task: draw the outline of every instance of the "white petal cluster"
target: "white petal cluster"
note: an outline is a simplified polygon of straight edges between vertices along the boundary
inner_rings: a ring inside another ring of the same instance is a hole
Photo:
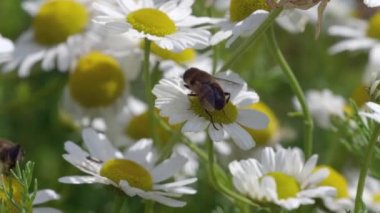
[[[333,94],[330,90],[326,89],[321,91],[315,90],[310,90],[306,92],[306,101],[310,111],[313,117],[317,122],[318,125],[323,128],[327,128],[331,127],[331,117],[334,116],[343,117],[344,115],[345,100],[341,97]],[[299,111],[301,111],[301,107],[298,101],[294,97],[293,101],[295,108]]]
[[[70,141],[65,143],[65,149],[68,153],[63,155],[64,159],[79,169],[83,172],[89,174],[86,176],[72,176],[62,177],[58,180],[63,183],[76,184],[86,184],[99,183],[108,185],[112,185],[120,189],[129,196],[138,196],[149,200],[153,200],[165,205],[173,207],[181,207],[187,203],[173,198],[181,197],[184,194],[195,194],[195,190],[186,186],[196,181],[196,178],[184,179],[179,181],[166,183],[168,180],[185,165],[186,159],[179,155],[173,155],[168,159],[157,165],[156,162],[157,159],[152,146],[152,141],[148,140],[141,140],[127,150],[123,153],[113,147],[107,139],[98,135],[93,129],[85,129],[83,132],[83,139],[88,150],[88,152],[84,150],[74,143]],[[153,189],[147,191],[130,185],[127,180],[121,180],[118,184],[109,179],[100,175],[102,164],[111,159],[125,159],[130,160],[145,168],[151,174],[153,181]]]
[[[233,177],[233,183],[235,187],[239,192],[256,201],[264,201],[276,204],[288,210],[295,209],[302,205],[315,204],[315,198],[335,195],[335,188],[329,187],[317,186],[321,181],[328,176],[328,170],[322,169],[315,172],[313,171],[317,163],[318,155],[314,155],[305,162],[302,153],[297,149],[280,149],[276,151],[271,148],[265,148],[261,154],[261,158],[257,159],[250,159],[238,161],[234,161],[229,164],[229,169]],[[273,177],[267,174],[277,172],[293,177],[297,182],[301,190],[295,196],[284,199],[279,198],[278,191],[278,187]]]
[[[252,137],[243,127],[246,127],[256,129],[263,129],[267,126],[269,121],[266,115],[255,110],[246,109],[248,106],[259,101],[258,95],[253,91],[248,91],[246,84],[237,74],[230,72],[225,73],[219,73],[215,76],[221,79],[227,79],[244,86],[238,89],[226,84],[225,85],[221,83],[223,90],[231,94],[229,101],[238,108],[238,115],[236,120],[231,123],[225,124],[214,123],[212,126],[210,121],[198,115],[192,110],[188,94],[191,92],[184,85],[183,81],[179,78],[163,79],[154,87],[153,92],[157,98],[155,104],[155,105],[160,111],[160,115],[168,118],[170,124],[176,124],[183,123],[182,132],[199,132],[207,129],[209,135],[213,141],[222,141],[225,136],[225,132],[229,135],[236,144],[242,149],[247,150],[254,147],[255,143]]]

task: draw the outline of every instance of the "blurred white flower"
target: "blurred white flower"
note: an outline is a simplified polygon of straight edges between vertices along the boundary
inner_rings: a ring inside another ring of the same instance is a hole
[[[226,47],[230,47],[230,46],[237,38],[242,37],[247,37],[253,34],[262,23],[266,19],[269,14],[268,10],[271,9],[264,0],[259,0],[255,2],[245,1],[232,0],[230,4],[230,13],[226,14],[225,18],[219,20],[216,24],[217,27],[220,28],[217,33],[212,36],[211,40],[211,44],[215,45],[224,40],[227,39]]]
[[[101,137],[93,129],[85,129],[82,134],[84,142],[90,153],[83,150],[73,142],[69,141],[65,143],[65,149],[68,153],[63,155],[64,159],[82,171],[88,174],[87,176],[72,176],[62,177],[58,180],[63,183],[74,184],[88,184],[99,183],[113,186],[120,189],[127,195],[132,197],[137,195],[144,199],[152,200],[171,207],[183,207],[187,203],[173,198],[178,198],[185,194],[195,194],[197,191],[186,186],[196,181],[196,178],[186,179],[174,182],[164,183],[182,168],[186,164],[186,159],[182,156],[173,154],[170,158],[157,165],[156,162],[157,159],[153,149],[151,140],[141,140],[132,146],[123,153],[113,147],[107,139]]]
[[[374,112],[368,113],[370,112],[359,112],[360,115],[364,116],[373,120],[378,123],[380,123],[380,105],[376,103],[372,102],[367,102],[366,105],[369,109],[373,111]]]
[[[154,42],[162,48],[178,52],[188,48],[203,48],[208,46],[210,33],[206,30],[201,28],[193,28],[194,26],[207,23],[211,20],[207,17],[199,18],[191,15],[192,11],[191,8],[195,0],[176,0],[156,3],[152,0],[141,0],[137,1],[123,0],[119,0],[117,8],[105,1],[99,1],[94,3],[94,7],[100,14],[94,18],[94,22],[102,24],[109,32],[120,34],[128,34],[133,37],[142,39],[146,38]]]
[[[32,68],[37,62],[41,62],[42,69],[48,71],[55,69],[55,68],[62,72],[68,71],[70,67],[77,57],[88,51],[94,45],[99,41],[96,29],[91,23],[91,17],[93,13],[90,6],[91,0],[79,0],[69,1],[63,0],[47,1],[39,0],[35,1],[29,0],[22,3],[22,7],[33,17],[32,23],[32,27],[22,34],[15,42],[15,50],[11,60],[4,65],[4,71],[11,71],[15,69],[19,66],[18,73],[20,77],[28,76]]]
[[[364,51],[369,53],[369,61],[363,78],[364,84],[368,85],[379,75],[380,71],[378,67],[380,63],[380,35],[379,31],[380,27],[380,13],[378,12],[373,15],[368,21],[359,19],[352,19],[344,25],[337,25],[329,27],[329,34],[333,36],[338,36],[343,38],[343,40],[338,42],[329,49],[330,54],[334,54],[339,53],[345,51]]]
[[[242,86],[238,88],[234,87],[230,84],[218,81],[224,92],[230,93],[230,100],[222,110],[206,111],[197,97],[191,97],[189,89],[185,88],[183,80],[179,78],[163,79],[153,88],[153,94],[157,97],[155,105],[160,111],[160,115],[168,118],[170,124],[177,124],[184,123],[181,132],[200,132],[208,128],[208,133],[213,141],[222,141],[226,132],[240,148],[246,150],[256,146],[252,136],[242,127],[257,129],[264,129],[268,124],[268,118],[262,113],[255,110],[245,109],[249,105],[259,101],[259,97],[255,92],[247,90],[247,85],[237,74],[230,72],[216,74],[217,78],[234,82]]]
[[[233,183],[235,187],[239,192],[255,201],[270,202],[288,210],[296,209],[302,205],[309,205],[315,203],[315,198],[319,198],[327,196],[334,196],[336,192],[334,188],[323,186],[317,186],[321,181],[328,176],[329,172],[325,168],[313,173],[318,158],[316,154],[305,162],[302,154],[299,149],[280,149],[274,152],[273,148],[264,148],[259,159],[250,159],[238,161],[234,161],[229,164],[229,169],[233,177]]]
[[[306,92],[306,103],[313,117],[316,121],[319,126],[323,128],[327,128],[331,127],[331,117],[334,116],[343,117],[344,115],[345,99],[340,96],[334,95],[329,89],[325,89],[321,91],[315,90],[311,90]],[[301,111],[301,106],[297,99],[294,96],[293,100],[293,104],[297,111]]]
[[[364,203],[370,211],[375,212],[380,212],[380,181],[377,179],[367,176],[363,193],[363,201]],[[353,191],[356,192],[357,185],[353,185],[354,189]],[[352,196],[356,196],[356,193]]]
[[[42,204],[53,200],[57,200],[61,198],[60,197],[54,190],[48,189],[43,189],[45,190],[40,190],[36,192],[36,196],[34,200],[33,201],[33,206]],[[60,213],[61,211],[57,209],[53,208],[45,207],[34,207],[33,210],[34,213]]]
[[[355,196],[353,197],[350,195],[348,182],[344,176],[333,168],[325,165],[320,165],[322,166],[317,166],[314,170],[315,173],[321,169],[326,169],[329,171],[329,175],[323,181],[318,184],[321,186],[328,186],[336,188],[336,196],[327,196],[321,197],[325,206],[333,212],[341,213],[345,213],[348,211],[353,211],[354,205],[354,200]]]
[[[1,36],[0,34],[0,64],[10,60],[12,56],[14,49],[14,45],[12,41],[11,40]]]
[[[130,93],[130,83],[138,76],[140,69],[142,57],[141,53],[134,51],[137,46],[126,39],[123,39],[119,36],[112,36],[102,42],[102,46],[96,47],[91,51],[83,55],[73,66],[72,71],[69,77],[68,84],[64,91],[62,102],[62,109],[66,112],[81,126],[85,126],[87,120],[112,115],[118,112],[123,108]],[[119,47],[114,47],[107,45],[107,42],[111,43],[111,40],[115,42],[120,42]],[[126,48],[119,48],[121,46]]]
[[[380,0],[364,0],[364,4],[368,6],[369,7],[376,7],[380,6]]]

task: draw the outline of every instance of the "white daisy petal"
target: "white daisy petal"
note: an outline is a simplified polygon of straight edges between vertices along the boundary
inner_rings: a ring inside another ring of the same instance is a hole
[[[237,122],[240,124],[249,128],[256,129],[264,129],[268,126],[269,120],[269,118],[263,113],[253,110],[240,110],[238,115]]]
[[[102,183],[107,183],[104,181],[99,181],[102,180],[98,178],[93,176],[68,176],[66,177],[62,177],[57,180],[62,183],[75,184],[85,184]]]
[[[109,22],[105,24],[105,29],[108,33],[121,34],[127,32],[130,28],[128,24],[119,22]]]
[[[207,127],[208,123],[204,118],[196,116],[194,116],[194,117],[185,123],[182,128],[182,132],[198,132],[203,130]]]
[[[214,123],[215,127],[213,125],[209,125],[208,130],[208,134],[209,134],[211,139],[216,142],[219,142],[223,140],[224,138],[224,131],[221,125],[219,124],[215,124]]]
[[[179,155],[174,155],[176,156],[173,156],[169,159],[163,162],[153,169],[152,174],[153,179],[154,183],[157,183],[167,179],[171,177],[182,168],[185,164],[187,160],[183,157]]]
[[[33,205],[37,205],[43,203],[53,200],[57,200],[61,197],[53,190],[49,189],[43,189],[45,190],[41,190],[37,191],[35,199],[33,201]]]
[[[369,7],[376,7],[380,6],[380,0],[364,0],[364,4],[365,4]]]
[[[234,123],[225,125],[224,124],[224,128],[234,141],[239,147],[240,148],[244,150],[248,150],[254,147],[255,145],[255,143],[251,135],[245,130],[240,126],[237,124]]]
[[[100,139],[96,132],[92,129],[88,128],[83,130],[82,137],[83,135],[84,142],[89,150],[91,155],[100,160],[105,161],[108,159],[121,156],[121,153],[117,151],[107,139]]]

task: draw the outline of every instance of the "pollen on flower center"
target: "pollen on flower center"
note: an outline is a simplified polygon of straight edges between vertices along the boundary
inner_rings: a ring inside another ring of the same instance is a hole
[[[266,0],[231,0],[230,5],[230,20],[233,22],[238,22],[243,20],[256,10],[265,10],[269,11],[270,9],[269,5],[266,2]]]
[[[125,132],[128,136],[137,141],[143,138],[152,138],[153,136],[151,129],[146,127],[149,127],[149,118],[148,111],[145,112],[132,118],[128,124],[125,129]],[[156,130],[158,134],[160,141],[164,143],[169,141],[172,136],[171,133],[166,130],[160,125],[158,125]],[[168,124],[168,123],[167,119],[163,118],[162,122],[166,122],[165,123],[173,128],[179,128],[179,126],[177,125],[172,126]]]
[[[149,8],[144,8],[132,12],[127,15],[126,21],[132,25],[134,29],[144,33],[159,36],[164,36],[169,35],[173,33],[177,30],[175,23],[171,20],[169,16],[163,12],[157,9]]]
[[[222,110],[217,110],[207,113],[203,106],[201,104],[198,97],[190,97],[191,108],[194,112],[197,115],[206,119],[207,120],[211,121],[210,114],[214,123],[222,123],[227,124],[235,122],[237,118],[238,112],[237,108],[230,102],[227,103]]]
[[[180,52],[175,52],[168,50],[162,48],[157,45],[153,42],[152,41],[151,47],[151,51],[155,54],[159,56],[164,59],[167,59],[175,61],[177,63],[183,63],[191,61],[196,57],[196,51],[193,49],[189,48],[185,49]]]
[[[373,38],[380,39],[380,12],[377,13],[371,17],[368,23],[367,34],[368,36]]]
[[[38,12],[34,18],[32,25],[34,30],[34,37],[37,42],[43,45],[54,45],[65,41],[69,36],[82,32],[85,28],[88,22],[89,16],[88,12],[85,6],[73,0],[51,0],[43,4]]]
[[[75,69],[71,74],[69,80],[69,87],[70,93],[75,100],[79,102],[83,106],[89,108],[107,106],[111,104],[122,95],[125,86],[124,75],[118,62],[110,56],[97,52],[91,52],[80,59]]]
[[[328,166],[317,166],[315,169],[315,171],[317,171],[324,168],[329,170],[329,176],[319,183],[320,186],[329,186],[334,187],[337,191],[337,198],[343,198],[348,197],[348,185],[346,179],[338,172],[334,169]]]
[[[152,177],[148,171],[144,167],[133,161],[124,159],[113,159],[104,163],[100,171],[100,175],[107,178],[111,180],[117,184],[122,180],[126,180],[130,186],[134,187],[139,188],[146,191],[152,189],[153,181]]]
[[[271,176],[275,180],[277,189],[277,194],[279,199],[285,199],[293,197],[296,197],[297,193],[300,191],[300,187],[296,179],[293,177],[289,175],[279,172],[270,172],[272,173],[268,173],[267,176]]]
[[[380,203],[380,193],[375,193],[372,197],[372,201],[378,204]]]

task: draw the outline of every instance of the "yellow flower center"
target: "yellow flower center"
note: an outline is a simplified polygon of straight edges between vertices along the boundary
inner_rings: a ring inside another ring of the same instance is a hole
[[[100,175],[109,179],[118,184],[122,180],[127,181],[130,186],[134,187],[139,188],[146,191],[151,190],[153,185],[153,181],[152,177],[148,171],[144,167],[133,161],[124,159],[113,159],[104,163],[100,171]]]
[[[322,186],[329,186],[334,187],[337,191],[337,198],[344,198],[348,197],[348,185],[346,179],[338,172],[334,169],[328,166],[317,166],[315,169],[315,171],[317,171],[324,168],[329,170],[329,176],[322,181],[319,185]]]
[[[300,187],[297,181],[294,177],[288,175],[280,172],[270,172],[272,173],[268,173],[267,176],[271,176],[275,180],[277,189],[278,198],[281,199],[285,199],[293,197],[296,197],[297,193],[300,191]]]
[[[24,201],[22,199],[23,192],[23,188],[21,184],[15,179],[13,178],[8,176],[2,175],[0,181],[3,183],[0,183],[2,186],[4,182],[5,183],[6,191],[10,191],[10,187],[12,187],[12,196],[16,203],[20,204]],[[0,193],[0,202],[4,203],[4,207],[6,207],[7,211],[8,212],[12,213],[16,213],[20,211],[16,208],[14,206],[7,197],[7,196],[3,190],[1,188]],[[30,206],[30,211],[32,208],[32,206]]]
[[[380,203],[380,193],[375,193],[372,197],[372,201],[376,203]]]
[[[69,78],[69,87],[72,97],[83,106],[88,108],[104,106],[107,106],[111,104],[122,95],[125,85],[124,75],[118,62],[113,57],[97,52],[91,52],[80,59],[75,69],[71,74]]]
[[[125,132],[128,136],[137,141],[138,140],[144,138],[152,138],[152,132],[150,128],[147,128],[150,126],[149,122],[149,118],[148,111],[145,112],[131,119],[129,123],[125,128]],[[158,125],[155,127],[159,137],[160,142],[166,143],[170,140],[172,136],[171,133],[164,129],[161,125]],[[170,126],[174,129],[179,129],[179,125],[170,125],[168,124],[168,120],[166,118],[162,118],[165,123]]]
[[[127,15],[126,21],[131,24],[133,28],[141,32],[148,34],[159,36],[164,36],[172,34],[177,30],[175,23],[172,21],[168,15],[157,9],[149,8],[144,8],[132,12]]]
[[[256,10],[265,10],[269,11],[270,9],[269,5],[266,2],[266,0],[231,0],[230,5],[230,20],[233,22],[238,22],[243,20]]]
[[[196,52],[194,49],[190,48],[184,49],[183,51],[179,52],[175,52],[164,49],[160,47],[156,44],[153,41],[151,45],[151,50],[154,54],[159,56],[164,59],[167,59],[175,61],[177,63],[183,63],[188,62],[194,60],[196,56]]]
[[[89,15],[87,9],[81,4],[73,0],[49,0],[41,6],[32,23],[34,34],[35,40],[39,43],[43,45],[54,45],[65,41],[69,36],[82,32],[85,28],[87,24],[89,19]]]
[[[369,94],[367,90],[368,90],[365,86],[361,85],[359,86],[357,86],[351,96],[352,98],[359,107],[365,105],[363,104],[370,100]]]
[[[250,109],[256,110],[265,114],[269,119],[269,123],[267,127],[267,128],[260,130],[256,130],[248,128],[245,128],[258,144],[263,145],[267,144],[272,138],[276,133],[278,130],[278,126],[279,126],[277,118],[271,109],[265,104],[261,102],[259,102],[249,106],[249,110]]]
[[[380,39],[380,12],[377,13],[371,17],[368,23],[367,34],[368,36],[373,38]]]
[[[230,102],[227,103],[222,110],[215,110],[211,112],[207,113],[203,106],[201,104],[198,97],[190,97],[190,101],[191,107],[195,114],[206,119],[207,120],[211,121],[210,115],[212,117],[212,121],[215,123],[227,124],[235,122],[237,118],[238,112],[237,108]]]

